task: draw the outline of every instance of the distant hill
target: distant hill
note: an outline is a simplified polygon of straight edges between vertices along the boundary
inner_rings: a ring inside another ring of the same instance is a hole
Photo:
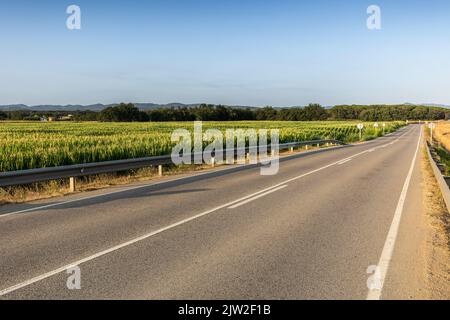
[[[22,104],[15,104],[13,105],[0,105],[0,110],[5,111],[21,111],[19,110],[28,111],[88,111],[86,110],[95,111],[100,111],[108,107],[112,107],[118,104],[103,104],[81,105],[38,105],[30,106]],[[191,108],[198,107],[202,103],[194,104],[172,103],[165,104],[145,103],[134,103],[135,106],[142,110],[148,110],[166,108],[184,108],[182,107]],[[241,109],[252,108],[250,109],[256,108],[249,106],[229,106],[229,107]]]
[[[430,103],[432,104],[422,104],[425,106],[435,107],[446,108],[450,108],[450,105],[438,104],[434,104]]]
[[[440,104],[428,103],[416,104],[410,103],[406,103],[403,105],[418,106],[434,107],[445,108],[450,108],[450,105]]]
[[[102,104],[80,105],[38,105],[30,106],[23,104],[14,104],[10,105],[0,105],[0,111],[17,111],[21,110],[26,111],[93,111],[100,111],[108,107],[116,106],[118,104]],[[163,104],[149,103],[134,103],[135,106],[142,110],[150,110],[168,108],[194,108],[200,106],[202,103],[190,104],[186,104],[174,102],[174,103]],[[445,108],[450,109],[450,105],[427,103],[422,104],[404,103],[405,106],[421,106]],[[256,109],[259,107],[251,106],[225,106],[238,109]],[[324,106],[324,108],[329,109],[333,108],[335,106]],[[283,109],[280,107],[274,107],[274,109]],[[297,108],[301,106],[294,106],[290,108]]]

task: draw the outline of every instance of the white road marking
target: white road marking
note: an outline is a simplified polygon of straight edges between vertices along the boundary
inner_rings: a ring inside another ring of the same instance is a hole
[[[0,212],[0,219],[13,215],[18,214],[36,211],[38,210],[72,203],[106,196],[124,192],[131,191],[144,188],[177,181],[190,178],[214,173],[224,171],[231,170],[236,167],[231,168],[226,168],[218,170],[213,171],[209,171],[191,176],[177,178],[163,181],[155,182],[149,184],[141,185],[107,193],[78,198],[76,199],[58,202],[50,204],[26,209],[7,213],[1,214]],[[397,141],[406,134],[409,132],[407,131],[398,137],[395,141]],[[375,148],[382,148],[394,143],[394,142],[383,145]],[[247,164],[243,166],[250,166],[253,164]],[[289,157],[293,157],[296,155],[286,156]],[[360,154],[366,153],[368,151],[365,151]],[[399,132],[404,129],[400,129]],[[314,150],[310,151],[314,153]],[[370,140],[366,142],[371,142]]]
[[[0,297],[35,283],[55,275],[75,266],[78,266],[84,263],[103,256],[110,253],[131,245],[168,230],[189,222],[211,213],[227,207],[244,200],[250,198],[267,190],[272,189],[272,187],[260,191],[222,205],[188,218],[182,220],[144,235],[97,253],[54,270],[43,274],[23,282],[2,290],[0,290]]]
[[[250,202],[265,196],[274,192],[278,191],[287,187],[287,185],[283,185],[283,186],[278,187],[266,192],[256,196],[248,199],[242,202],[240,202],[232,206],[228,207],[228,209],[234,209],[241,206],[246,204]]]
[[[187,179],[192,177],[196,177],[217,172],[225,171],[236,168],[234,167],[232,168],[225,168],[220,170],[210,171],[202,173],[197,174],[194,176],[181,177],[173,179],[156,182],[151,183],[128,188],[110,192],[103,194],[94,195],[65,201],[58,202],[46,205],[31,208],[18,211],[11,212],[3,214],[0,213],[0,218],[2,218],[13,215],[17,214],[30,212],[51,207],[59,206],[72,203],[101,197],[105,197],[111,195],[124,192],[131,191],[143,188],[155,186],[162,184],[173,182],[180,180]]]
[[[338,165],[342,165],[354,159],[349,158],[351,159],[347,159],[343,161],[342,160],[339,164],[338,162]]]
[[[232,170],[236,168],[236,166],[232,167],[229,167],[217,170],[200,173],[195,173],[197,174],[167,180],[155,182],[119,190],[85,197],[64,201],[54,203],[50,204],[26,209],[12,212],[4,213],[5,214],[0,213],[0,219],[13,215],[31,212],[52,207],[60,206],[76,202],[98,198],[116,194],[140,189],[159,185],[186,179],[192,178],[224,171]],[[283,158],[288,158],[297,156],[298,154],[284,156]],[[304,152],[304,154],[313,153],[317,150],[312,150]],[[255,164],[245,164],[240,166],[252,166]],[[328,149],[331,150],[340,148],[342,147],[334,147]]]
[[[402,215],[403,209],[416,161],[420,146],[422,135],[422,130],[421,130],[415,153],[407,176],[395,211],[393,220],[388,233],[380,259],[378,265],[379,271],[379,275],[380,287],[376,289],[369,290],[367,297],[367,300],[381,300],[382,291],[387,272],[388,272],[389,266],[391,260],[399,228]]]
[[[201,213],[169,225],[141,236],[92,255],[77,261],[71,263],[51,271],[40,275],[0,291],[0,297],[43,280],[63,272],[70,268],[77,266],[108,254],[134,244],[171,229],[202,217],[214,212],[231,206],[240,202],[284,185],[288,183],[302,178],[323,170],[336,165],[344,160],[348,159],[348,157],[303,174],[262,190],[222,205]],[[354,158],[363,154],[367,153],[367,151],[363,151],[352,156]],[[126,189],[126,191],[145,187],[147,186],[138,186],[138,187]],[[80,199],[64,202],[63,204],[82,200]],[[97,196],[83,198],[86,199],[97,197]],[[53,204],[56,205],[61,205],[63,203]],[[123,191],[114,192],[114,193],[123,192]],[[37,210],[37,207],[32,209]],[[174,181],[179,179],[174,179]]]

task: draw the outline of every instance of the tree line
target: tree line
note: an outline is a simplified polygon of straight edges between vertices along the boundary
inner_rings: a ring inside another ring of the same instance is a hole
[[[311,104],[305,107],[279,108],[268,107],[260,108],[235,108],[218,105],[204,104],[191,108],[184,107],[180,108],[173,108],[155,109],[143,111],[130,104],[122,103],[116,106],[107,108],[99,112],[89,111],[76,111],[72,112],[60,111],[0,111],[0,120],[40,120],[44,117],[51,117],[57,119],[62,119],[70,114],[73,121],[131,122],[144,122],[193,121],[197,120],[210,121],[232,121],[257,120],[302,121],[343,120],[378,121],[411,120],[439,120],[450,119],[450,109],[436,107],[409,105],[340,105],[327,109],[318,104]]]

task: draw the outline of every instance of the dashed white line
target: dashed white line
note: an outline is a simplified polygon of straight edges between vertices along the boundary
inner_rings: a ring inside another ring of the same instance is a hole
[[[232,206],[228,207],[228,209],[234,209],[241,206],[246,204],[250,202],[265,196],[274,192],[278,191],[287,187],[287,185],[283,185],[283,186],[278,187],[261,194],[254,197],[248,199],[242,202],[240,202]]]
[[[339,164],[338,162],[338,165],[342,165],[346,163],[352,161],[350,160],[354,160],[350,158],[351,159],[347,159],[343,161],[342,160]]]

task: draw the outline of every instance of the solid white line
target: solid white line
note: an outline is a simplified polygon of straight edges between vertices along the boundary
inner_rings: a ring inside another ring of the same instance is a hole
[[[387,272],[388,272],[389,266],[391,260],[399,228],[405,202],[411,179],[414,169],[417,157],[419,151],[422,134],[422,128],[421,130],[417,146],[409,171],[405,181],[403,187],[394,215],[392,223],[390,227],[378,265],[379,275],[380,287],[376,289],[369,290],[367,297],[367,300],[381,300],[382,291]]]
[[[266,192],[251,198],[244,201],[236,204],[232,206],[228,207],[228,209],[234,209],[241,206],[246,204],[250,202],[260,198],[277,191],[285,188],[288,185],[284,185],[282,186],[281,186]]]
[[[60,273],[74,266],[78,266],[82,264],[123,248],[129,246],[146,239],[163,232],[202,217],[214,212],[231,206],[237,203],[282,186],[288,183],[302,178],[336,165],[337,164],[349,158],[345,158],[303,174],[262,190],[214,208],[191,217],[177,222],[144,235],[92,255],[80,260],[71,263],[54,270],[35,277],[0,291],[0,297],[45,279]],[[353,158],[366,153],[368,151],[364,151],[351,156]],[[147,186],[138,186],[138,187],[127,189],[126,191],[145,187]],[[63,204],[78,201],[80,201],[80,199],[64,202]],[[83,198],[86,199],[97,197],[97,196]],[[59,205],[63,203],[59,203],[49,206]],[[113,193],[124,192],[122,191],[118,191]],[[160,182],[156,184],[164,183],[165,182]],[[32,209],[37,210],[37,207]],[[174,179],[174,181],[179,179]]]

